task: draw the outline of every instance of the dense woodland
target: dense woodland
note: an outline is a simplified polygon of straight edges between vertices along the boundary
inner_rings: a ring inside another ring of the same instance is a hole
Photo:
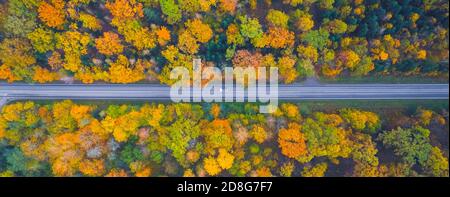
[[[449,0],[143,0],[0,0],[0,81],[36,83],[154,83],[171,84],[170,71],[175,67],[181,66],[192,70],[192,58],[201,58],[203,66],[264,67],[279,67],[280,82],[289,84],[313,77],[324,79],[385,76],[426,78],[448,80]],[[321,110],[304,110],[296,103],[282,103],[275,114],[259,114],[258,104],[172,104],[168,103],[124,104],[84,104],[67,100],[49,103],[27,101],[10,103],[0,108],[0,176],[7,176],[244,176],[302,176],[309,177],[334,176],[449,176],[449,122],[448,107],[432,110],[417,106],[414,110],[388,109],[379,111],[352,107]]]
[[[257,104],[172,104],[154,103],[134,105],[99,105],[75,103],[67,100],[50,103],[18,102],[4,106],[0,115],[0,175],[5,176],[184,176],[302,176],[306,177],[339,176],[449,176],[448,150],[449,130],[448,108],[431,110],[419,107],[415,110],[388,109],[377,112],[349,108],[331,109],[319,111],[303,110],[295,103],[283,103],[275,114],[259,114]]]
[[[0,0],[0,80],[45,83],[54,81],[92,83],[96,82],[119,83],[151,82],[169,84],[174,83],[169,78],[170,69],[179,65],[192,69],[192,58],[201,57],[205,66],[219,66],[250,67],[275,66],[279,68],[282,83],[290,83],[314,76],[326,78],[368,76],[411,76],[448,79],[448,24],[448,0],[234,0],[23,0]]]

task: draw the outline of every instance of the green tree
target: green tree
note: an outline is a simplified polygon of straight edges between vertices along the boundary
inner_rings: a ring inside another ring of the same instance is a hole
[[[322,28],[318,30],[313,30],[306,33],[302,38],[303,42],[304,41],[310,45],[320,50],[323,50],[327,45],[329,41],[328,39],[329,37],[329,32]]]
[[[258,38],[262,36],[263,32],[262,27],[257,18],[250,18],[246,16],[241,16],[240,18],[239,16],[240,23],[241,21],[239,28],[242,35],[243,36],[250,39]]]
[[[186,166],[186,152],[188,148],[193,146],[189,143],[195,143],[196,138],[200,136],[200,130],[199,125],[195,122],[191,120],[187,119],[179,119],[168,127],[166,127],[167,131],[167,135],[160,136],[162,142],[168,149],[172,151],[173,156],[181,165]]]
[[[346,32],[348,27],[346,23],[341,20],[337,19],[335,19],[325,24],[325,25],[329,32],[333,33],[334,34],[342,34]]]
[[[48,51],[54,50],[56,41],[54,35],[54,33],[50,30],[49,30],[42,28],[37,28],[32,32],[27,35],[28,39],[30,39],[34,49],[40,53],[44,53]]]
[[[389,148],[393,149],[395,154],[399,156],[406,162],[411,165],[418,164],[425,167],[432,147],[430,143],[430,137],[429,139],[430,132],[429,130],[421,127],[415,127],[407,129],[402,128],[398,128],[390,131],[386,131],[382,133],[378,136],[378,140],[382,141],[383,144]]]
[[[168,17],[166,19],[168,24],[174,24],[180,21],[182,17],[182,14],[179,7],[175,2],[174,0],[159,0],[162,12]]]
[[[38,2],[35,0],[29,0],[25,1],[17,0],[11,0],[7,2],[8,11],[7,9],[7,15],[3,22],[3,27],[5,31],[6,36],[11,37],[24,37],[33,30],[36,26],[36,12],[34,8],[37,7]]]
[[[120,153],[120,160],[124,162],[128,165],[129,165],[133,162],[140,161],[144,159],[144,155],[143,155],[141,150],[133,143],[137,140],[129,140],[129,142],[128,142]]]
[[[304,122],[302,126],[302,130],[306,137],[307,146],[308,152],[308,156],[304,158],[300,158],[299,161],[304,162],[310,161],[312,158],[316,157],[325,156],[331,158],[336,158],[340,157],[347,158],[350,156],[351,150],[351,145],[346,132],[343,128],[339,127],[342,122],[342,118],[335,114],[326,114],[319,112],[313,114],[314,119],[312,118],[307,118]]]
[[[40,171],[45,173],[43,166],[36,160],[34,160],[25,156],[22,151],[18,148],[13,148],[11,149],[7,149],[3,151],[3,155],[5,158],[6,162],[6,166],[8,170],[13,172],[17,175],[26,176],[38,176],[43,175],[41,174],[43,173],[39,174]]]

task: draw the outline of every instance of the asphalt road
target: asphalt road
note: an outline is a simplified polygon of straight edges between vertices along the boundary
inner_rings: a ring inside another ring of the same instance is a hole
[[[128,85],[67,85],[63,84],[53,85],[23,84],[12,84],[0,83],[0,106],[11,100],[34,100],[57,99],[92,100],[112,100],[116,99],[125,100],[170,100],[170,87],[161,85],[138,84]],[[371,99],[375,100],[396,99],[449,99],[449,84],[367,84],[363,85],[357,84],[310,85],[293,84],[291,85],[279,85],[278,96],[279,100],[353,100]]]

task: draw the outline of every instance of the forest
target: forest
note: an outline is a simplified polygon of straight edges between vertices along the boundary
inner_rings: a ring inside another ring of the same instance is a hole
[[[448,13],[449,1],[443,0],[237,0],[0,0],[0,80],[10,82],[47,83],[55,82],[76,83],[154,83],[171,84],[169,77],[170,70],[178,65],[192,69],[192,58],[201,57],[205,66],[264,67],[279,67],[281,83],[294,83],[309,77],[318,77],[323,79],[381,76],[430,78],[448,81],[448,28],[449,22]]]
[[[238,176],[267,177],[276,176],[291,177],[353,176],[360,177],[449,176],[448,150],[449,140],[449,126],[448,105],[430,109],[419,106],[411,109],[388,107],[370,110],[353,107],[327,107],[323,109],[303,107],[297,103],[282,103],[276,114],[258,114],[258,105],[249,103],[195,104],[145,103],[139,104],[86,104],[67,100],[54,102],[36,102],[28,101],[11,103],[3,107],[0,114],[0,176],[97,176],[120,177],[126,176],[147,177],[182,176],[186,177],[223,176]]]
[[[281,84],[299,84],[311,79],[319,83],[342,79],[380,79],[377,83],[388,82],[381,79],[394,78],[401,79],[412,78],[416,84],[426,81],[449,83],[449,0],[0,0],[0,83],[45,84],[174,84],[169,73],[176,67],[185,67],[191,72],[193,59],[200,58],[204,67],[277,67]],[[397,102],[404,103],[409,101],[386,101],[383,105],[371,100],[358,107],[353,100],[344,105],[297,102],[280,101],[279,109],[274,114],[260,114],[257,103],[192,103],[105,101],[100,102],[65,100],[47,101],[7,100],[7,95],[0,95],[0,128],[0,177],[56,176],[61,177],[96,176],[122,177],[320,177],[449,177],[449,111],[448,104],[431,107],[418,101],[411,107],[389,107]]]

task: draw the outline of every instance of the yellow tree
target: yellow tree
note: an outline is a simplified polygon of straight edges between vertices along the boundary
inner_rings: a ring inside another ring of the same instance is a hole
[[[79,167],[79,171],[88,176],[102,176],[105,172],[105,168],[104,161],[100,159],[95,159],[93,160],[84,160],[80,162]]]
[[[124,47],[120,42],[120,40],[119,35],[116,34],[112,32],[104,32],[103,35],[103,37],[97,38],[95,41],[96,47],[99,52],[105,55],[110,55],[119,54],[123,52]]]
[[[136,162],[134,162],[130,163],[130,168],[131,172],[135,173],[135,176],[138,177],[149,177],[151,175],[152,171],[150,167],[142,162],[138,161]]]
[[[125,170],[121,169],[111,169],[109,173],[106,175],[104,176],[109,177],[126,177],[128,176]]]
[[[166,45],[171,39],[171,35],[169,30],[165,27],[163,26],[159,28],[156,30],[157,40],[158,38],[158,43],[162,46]]]
[[[306,154],[307,150],[304,136],[300,131],[301,128],[299,124],[295,123],[289,123],[288,128],[284,128],[280,129],[278,136],[278,140],[279,146],[281,149],[282,154],[290,158],[297,158]]]
[[[307,15],[303,16],[298,19],[297,26],[299,30],[305,32],[311,30],[314,26],[314,21],[310,15]]]
[[[425,165],[427,172],[432,175],[438,177],[448,177],[449,175],[449,165],[448,158],[446,158],[441,150],[437,147],[433,147],[428,157],[429,157]]]
[[[278,64],[277,65],[279,69],[280,75],[282,79],[287,84],[294,82],[297,79],[298,75],[297,70],[296,72],[295,66],[296,60],[288,56],[283,56],[278,60]]]
[[[109,115],[104,118],[101,122],[102,127],[108,132],[113,134],[114,139],[119,142],[122,142],[127,141],[130,136],[133,136],[137,134],[139,126],[142,121],[142,115],[140,112],[136,111],[132,111],[132,112],[126,114],[118,117],[116,118],[112,117]]]
[[[199,45],[197,42],[197,40],[192,35],[192,34],[187,31],[183,31],[185,32],[181,33],[178,39],[178,45],[177,45],[180,50],[189,54],[196,54],[198,51],[200,46]]]
[[[33,80],[40,83],[45,83],[54,81],[58,79],[58,75],[57,73],[53,73],[46,69],[42,68],[38,66],[36,66],[35,68],[34,66],[34,71]]]
[[[52,70],[55,71],[59,70],[62,66],[63,65],[63,61],[61,57],[61,54],[58,52],[54,51],[51,55],[52,56],[48,57],[47,61]]]
[[[257,45],[255,46],[261,48],[265,46],[266,46],[279,49],[280,48],[292,47],[295,41],[295,34],[287,29],[279,27],[270,27],[268,33],[264,34],[262,38],[254,40],[256,41],[253,43]]]
[[[234,67],[253,67],[257,68],[261,66],[263,62],[263,57],[261,53],[257,52],[253,53],[247,50],[238,50],[235,55],[232,61],[232,63]]]
[[[79,16],[78,20],[80,20],[85,28],[96,31],[97,30],[101,30],[102,27],[101,26],[100,22],[96,17],[85,13],[81,13]]]
[[[192,71],[192,59],[193,57],[180,52],[180,50],[176,47],[172,45],[170,45],[163,51],[161,53],[164,58],[167,59],[168,63],[164,67],[159,76],[159,79],[161,83],[168,84],[170,85],[176,82],[176,80],[170,79],[170,74],[172,69],[180,66]]]
[[[342,109],[341,111],[340,109],[340,114],[344,120],[350,124],[352,128],[362,131],[366,131],[370,133],[374,133],[380,126],[380,119],[377,114],[376,114],[372,112],[362,111],[354,109]]]
[[[193,19],[195,20],[190,20],[185,23],[186,29],[186,30],[181,33],[179,37],[178,43],[178,47],[183,51],[190,54],[194,54],[198,52],[199,46],[198,42],[202,43],[206,43],[207,42],[212,38],[213,34],[212,30],[209,26],[208,24],[204,24],[200,19]]]
[[[62,27],[65,22],[65,15],[64,10],[65,2],[62,0],[50,0],[46,1],[42,1],[39,5],[38,9],[39,17],[47,26],[55,28],[62,29]]]
[[[91,67],[83,66],[76,72],[74,77],[77,79],[81,80],[81,82],[87,84],[91,84],[98,80],[108,81],[109,80],[109,76],[107,72],[102,70],[100,67]]]
[[[209,26],[209,25],[204,23],[199,19],[194,19],[194,20],[187,21],[185,25],[188,31],[195,37],[198,42],[205,43],[209,41],[212,38],[213,34],[212,30]]]
[[[265,142],[268,137],[268,134],[264,127],[260,125],[254,125],[252,129],[250,130],[250,134],[253,139],[260,144],[264,142]]]
[[[323,162],[313,166],[308,166],[304,167],[302,172],[301,173],[302,176],[305,177],[322,177],[324,176],[326,171],[328,167],[328,164],[324,162]]]
[[[0,116],[0,141],[5,135],[5,134],[7,126],[7,121],[3,118]]]
[[[112,22],[115,26],[116,25],[121,21],[128,20],[140,17],[143,17],[143,5],[137,1],[135,0],[115,0],[113,1],[109,0],[105,5],[105,6],[111,13],[114,17],[114,18]]]
[[[139,81],[145,78],[144,72],[144,68],[142,64],[139,64],[131,65],[127,57],[123,56],[124,55],[119,55],[117,61],[115,62],[110,63],[109,74],[110,78],[110,82],[115,83],[130,83]]]
[[[31,45],[27,39],[15,38],[5,38],[0,44],[0,61],[12,69],[19,68],[24,68],[36,63],[36,60],[32,54],[33,49]]]
[[[234,156],[226,151],[225,149],[219,149],[219,153],[217,157],[217,161],[220,167],[225,170],[228,169],[230,169],[232,167],[234,159]]]
[[[90,106],[84,105],[72,105],[71,110],[70,108],[70,113],[71,117],[73,117],[77,122],[81,123],[82,120],[90,117],[90,114],[89,114],[92,109]]]
[[[114,1],[108,1],[105,5],[114,17],[111,23],[118,28],[119,33],[123,35],[126,42],[130,43],[139,50],[150,49],[156,47],[156,37],[155,33],[150,31],[150,29],[146,27],[142,27],[138,19],[143,17],[143,4],[135,0],[116,0]]]
[[[343,66],[350,69],[354,69],[359,62],[360,62],[360,58],[358,54],[351,50],[346,50],[339,53],[336,59],[336,64],[339,66]]]
[[[207,173],[212,176],[218,175],[222,170],[220,167],[219,163],[217,161],[214,157],[206,157],[203,162],[203,166]]]
[[[90,36],[86,33],[82,33],[75,31],[69,31],[56,35],[56,41],[57,39],[56,47],[63,49],[65,54],[63,67],[68,70],[75,72],[79,69],[82,64],[81,60],[81,56],[87,54],[87,45],[91,42]]]
[[[215,154],[216,150],[222,148],[226,150],[230,150],[234,144],[234,140],[230,123],[228,120],[227,120],[216,119],[211,122],[202,122],[201,126],[202,124],[201,130],[202,134],[205,138],[206,147],[205,148],[205,152],[206,152],[212,155]]]
[[[293,162],[292,162],[286,162],[285,164],[284,162],[280,169],[280,174],[285,177],[291,177],[292,175],[293,170],[294,172],[295,166]]]
[[[430,110],[420,109],[417,112],[417,116],[419,119],[421,124],[425,126],[428,126],[430,123],[432,119],[434,112]]]
[[[45,142],[46,151],[49,157],[52,167],[52,171],[55,176],[73,176],[78,169],[79,165],[83,158],[83,155],[79,148],[78,144],[80,139],[76,133],[66,133],[51,137]]]
[[[230,44],[242,45],[245,41],[244,37],[240,34],[240,32],[239,27],[235,24],[230,24],[232,25],[229,25],[226,32],[227,38],[227,43]]]
[[[31,45],[27,39],[17,38],[5,38],[0,44],[0,62],[4,63],[0,68],[1,76],[0,74],[0,79],[4,79],[10,82],[23,79],[26,77],[32,76],[31,69],[29,68],[32,64],[36,63],[36,59],[32,54],[33,49],[32,49]]]
[[[285,103],[281,104],[280,108],[284,115],[291,120],[295,121],[299,121],[301,118],[301,117],[298,106],[294,104],[290,103]]]
[[[211,107],[211,112],[210,110],[211,115],[215,118],[218,118],[220,114],[220,112],[221,110],[219,105],[217,104],[213,104]]]
[[[297,50],[299,57],[311,60],[314,64],[315,63],[317,62],[319,57],[318,50],[315,48],[309,45],[305,46],[303,45],[299,45],[301,46],[298,46]]]
[[[425,50],[419,50],[416,55],[416,58],[420,60],[422,60],[426,59],[427,55],[427,51]]]
[[[232,14],[234,14],[235,13],[238,1],[239,0],[219,0],[219,9],[223,11],[228,12]]]
[[[267,167],[261,167],[257,169],[256,172],[256,176],[259,177],[271,177],[273,176],[269,168]]]
[[[332,78],[333,77],[335,77],[341,73],[343,69],[341,66],[334,65],[328,64],[330,63],[326,63],[321,66],[321,71],[324,76]]]
[[[157,40],[155,32],[150,31],[150,29],[146,27],[142,27],[139,22],[138,20],[126,20],[128,21],[123,21],[117,25],[119,33],[123,35],[125,39],[125,41],[131,44],[139,50],[151,49],[155,47],[157,43],[156,42]]]
[[[48,129],[51,133],[56,133],[71,132],[75,130],[76,128],[76,123],[75,119],[71,116],[70,112],[73,104],[74,103],[69,100],[64,100],[64,101],[53,104],[52,109],[52,116],[53,120]]]
[[[22,78],[18,76],[14,75],[10,67],[5,64],[4,64],[0,66],[0,79],[3,80],[7,80],[8,83],[11,83],[15,81],[22,80]]]

